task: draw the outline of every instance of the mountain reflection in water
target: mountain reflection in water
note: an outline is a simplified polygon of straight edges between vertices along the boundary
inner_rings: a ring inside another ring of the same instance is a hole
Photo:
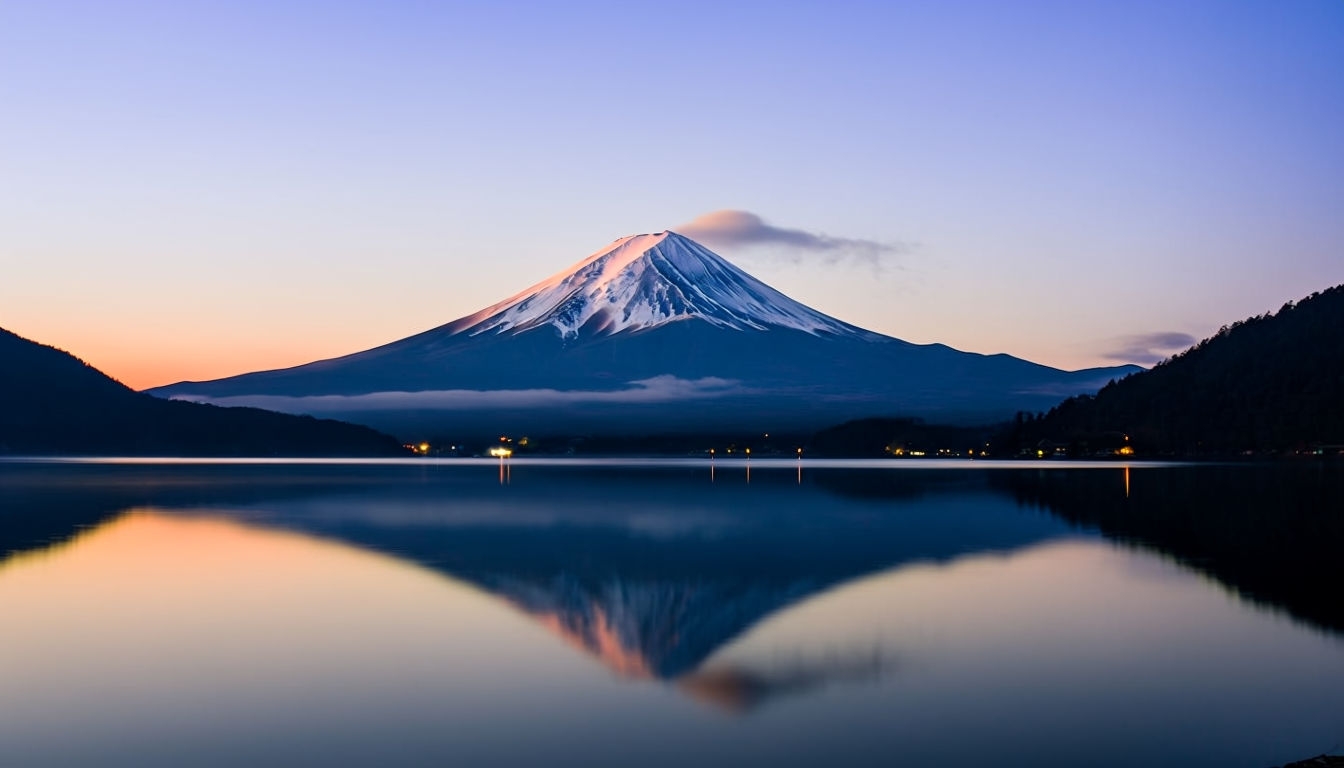
[[[0,713],[4,762],[19,765],[160,766],[461,764],[598,766],[982,764],[1267,766],[1327,750],[1339,737],[1344,657],[1338,604],[1341,481],[1331,466],[1091,468],[885,465],[857,470],[754,461],[749,486],[743,462],[641,466],[530,464],[490,464],[319,465],[133,465],[0,463]]]
[[[766,617],[846,582],[916,562],[946,562],[977,553],[1018,551],[1048,540],[1095,531],[1156,550],[1204,571],[1237,593],[1334,633],[1344,626],[1331,586],[1343,582],[1338,547],[1344,540],[1341,473],[1317,466],[1260,469],[1243,467],[959,470],[861,470],[758,467],[752,484],[725,462],[716,467],[512,466],[502,488],[493,467],[459,466],[346,467],[4,465],[0,475],[5,514],[0,550],[11,552],[50,544],[115,517],[127,508],[152,506],[190,515],[194,509],[222,510],[242,522],[336,540],[413,562],[471,584],[508,603],[621,676],[676,681],[678,688],[699,699],[743,712],[779,696],[877,677],[897,664],[880,649],[849,649],[819,658],[782,660],[769,669],[742,669],[709,662],[716,653]],[[1013,499],[1012,512],[986,498]]]

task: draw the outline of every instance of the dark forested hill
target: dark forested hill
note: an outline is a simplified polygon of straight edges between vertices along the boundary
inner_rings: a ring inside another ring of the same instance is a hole
[[[335,421],[280,414],[251,408],[224,408],[165,400],[133,391],[67,353],[24,339],[0,328],[0,454],[290,456],[399,455],[402,450],[394,439],[370,429]]]
[[[1068,445],[1071,453],[1093,453],[1118,447],[1127,435],[1136,453],[1194,455],[1301,451],[1344,444],[1344,286],[1336,286],[1270,313],[1224,326],[1216,335],[1146,371],[1130,375],[1103,388],[1097,395],[1069,398],[1040,419],[1020,420],[1003,441],[1018,448],[1034,447],[1041,441]]]

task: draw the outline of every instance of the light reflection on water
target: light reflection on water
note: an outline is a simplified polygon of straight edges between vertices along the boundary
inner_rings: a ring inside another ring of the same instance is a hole
[[[756,478],[734,464],[554,466],[489,462],[478,466],[294,467],[0,467],[8,549],[24,549],[0,563],[0,741],[17,764],[155,765],[332,764],[797,764],[1271,765],[1324,752],[1344,734],[1344,644],[1329,606],[1244,570],[1234,551],[1180,548],[1198,520],[1188,513],[1173,534],[1144,524],[1170,514],[1154,500],[1241,482],[1219,470],[1112,466],[1081,481],[1040,473],[839,473],[832,467],[755,461]],[[18,526],[18,506],[25,521],[42,516],[66,534]],[[1144,547],[1111,543],[1094,525]],[[1218,496],[1217,520],[1227,518],[1231,496]],[[9,544],[66,539],[46,549]]]

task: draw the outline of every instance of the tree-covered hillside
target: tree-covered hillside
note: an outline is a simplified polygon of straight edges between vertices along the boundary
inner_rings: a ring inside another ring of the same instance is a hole
[[[1000,448],[1029,451],[1042,443],[1068,446],[1069,453],[1091,455],[1130,444],[1137,455],[1204,455],[1309,451],[1344,444],[1344,286],[1336,286],[1269,313],[1225,326],[1212,337],[1148,370],[1111,383],[1094,396],[1071,397],[1040,418],[1022,419],[1001,438]]]
[[[371,429],[342,422],[281,414],[252,408],[224,408],[179,401],[169,401],[133,391],[71,355],[0,329],[0,454],[255,456],[340,456],[397,455],[404,453],[396,440]]]

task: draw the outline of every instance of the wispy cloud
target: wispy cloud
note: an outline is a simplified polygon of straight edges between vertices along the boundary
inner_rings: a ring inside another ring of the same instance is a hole
[[[212,398],[200,396],[177,397],[222,406],[249,406],[291,413],[328,414],[413,409],[436,410],[463,410],[487,407],[502,408],[545,408],[584,404],[641,404],[695,400],[749,393],[738,381],[711,377],[685,380],[669,374],[631,382],[623,389],[609,391],[538,389],[504,390],[439,390],[412,392],[387,391],[356,395],[289,396],[253,395]]]
[[[1112,348],[1101,353],[1108,359],[1144,365],[1152,365],[1194,344],[1196,339],[1187,333],[1166,331],[1120,337],[1111,340]]]
[[[912,245],[905,243],[890,243],[864,239],[836,237],[804,230],[779,227],[767,223],[759,216],[751,212],[735,210],[720,210],[700,216],[690,222],[674,228],[676,232],[711,246],[722,247],[745,246],[775,246],[773,252],[794,261],[801,261],[805,257],[818,257],[829,264],[848,259],[867,261],[875,265],[884,259],[910,252]]]

